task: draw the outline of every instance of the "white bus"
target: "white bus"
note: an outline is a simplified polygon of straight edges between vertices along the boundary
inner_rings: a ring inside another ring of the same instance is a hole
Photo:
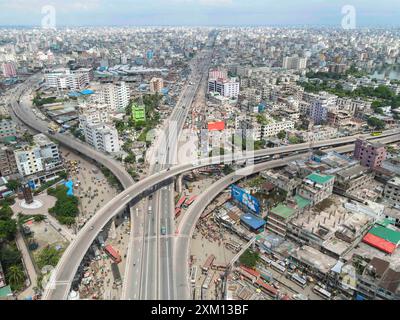
[[[293,273],[291,277],[291,280],[295,282],[297,284],[303,288],[305,288],[307,284],[307,280],[304,278],[298,275],[297,273]]]
[[[192,266],[190,275],[191,283],[194,285],[196,283],[197,273],[197,266]]]
[[[331,294],[331,293],[321,287],[317,285],[315,285],[313,289],[314,292],[318,295],[325,299],[330,300],[332,295]]]
[[[260,256],[260,257],[263,262],[268,265],[270,265],[272,262],[272,260],[263,255]]]
[[[274,261],[271,261],[271,264],[270,264],[272,268],[281,273],[285,273],[286,269],[285,267]]]

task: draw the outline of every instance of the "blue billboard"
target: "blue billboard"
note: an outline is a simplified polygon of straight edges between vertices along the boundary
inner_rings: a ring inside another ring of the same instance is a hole
[[[231,194],[232,198],[238,201],[254,212],[258,214],[260,213],[260,205],[258,200],[254,197],[249,194],[244,190],[240,188],[235,185],[231,185]]]

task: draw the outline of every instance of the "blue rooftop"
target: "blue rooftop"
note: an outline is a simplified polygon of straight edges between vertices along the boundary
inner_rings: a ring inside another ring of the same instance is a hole
[[[264,219],[257,217],[254,215],[248,213],[244,213],[240,218],[242,222],[250,227],[255,230],[257,230],[264,226],[266,223],[266,221]]]
[[[94,91],[89,89],[84,89],[86,90],[82,90],[80,93],[83,95],[89,95],[94,93]]]

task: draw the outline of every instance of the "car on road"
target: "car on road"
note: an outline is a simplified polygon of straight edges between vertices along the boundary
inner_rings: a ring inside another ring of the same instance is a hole
[[[167,227],[163,226],[161,228],[161,235],[166,235],[166,228]]]

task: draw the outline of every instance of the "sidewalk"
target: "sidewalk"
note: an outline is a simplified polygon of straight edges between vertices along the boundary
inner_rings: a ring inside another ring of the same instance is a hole
[[[28,275],[29,280],[30,284],[25,290],[18,295],[18,299],[22,299],[21,300],[25,299],[29,297],[33,297],[34,293],[34,292],[33,288],[37,286],[37,276],[35,268],[30,255],[27,248],[24,240],[20,232],[21,231],[18,231],[16,236],[16,240],[17,246],[21,254],[22,259],[26,272]]]

